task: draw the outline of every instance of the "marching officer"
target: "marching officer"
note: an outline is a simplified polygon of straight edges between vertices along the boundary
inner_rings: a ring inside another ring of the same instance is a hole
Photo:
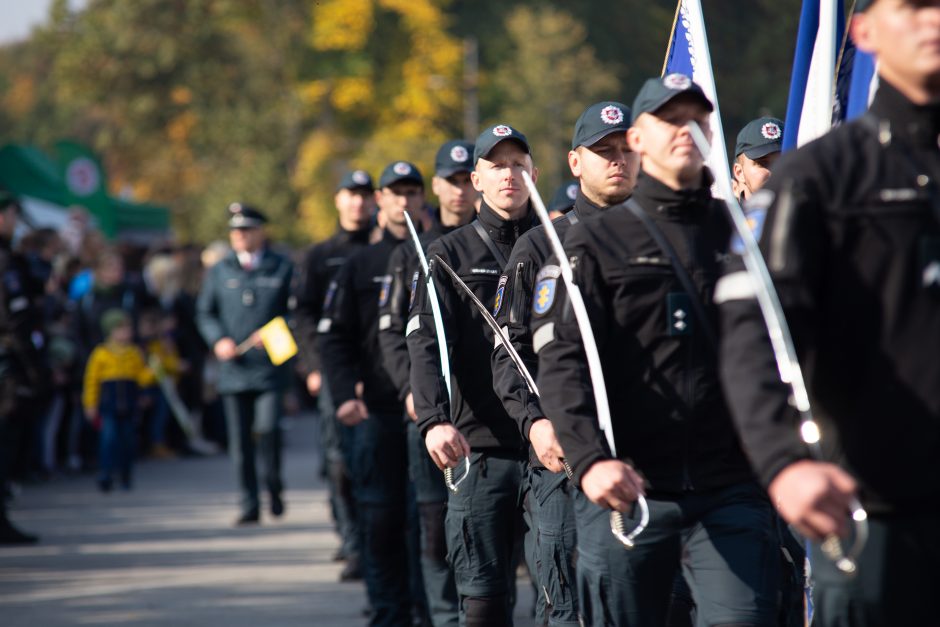
[[[336,556],[347,561],[339,576],[342,582],[361,578],[359,536],[352,485],[349,454],[351,445],[349,429],[337,423],[328,385],[323,384],[322,360],[318,349],[317,328],[324,308],[335,294],[335,277],[349,256],[369,244],[375,208],[373,178],[364,170],[353,170],[344,175],[334,197],[338,218],[338,229],[332,237],[311,247],[304,258],[295,292],[294,320],[298,336],[298,345],[308,393],[317,397],[324,461],[331,502],[342,544]]]
[[[457,492],[449,495],[446,519],[448,558],[455,572],[462,621],[467,627],[511,625],[511,594],[514,587],[514,551],[522,532],[520,493],[525,457],[521,436],[494,392],[490,362],[494,336],[477,311],[436,263],[433,276],[440,299],[446,336],[450,348],[453,396],[449,399],[442,378],[435,324],[424,281],[418,281],[415,302],[406,330],[411,366],[411,386],[419,430],[424,437],[426,447],[438,468],[455,467],[469,456],[472,467]],[[527,139],[518,130],[501,123],[482,132],[474,144],[474,169],[470,176],[475,189],[483,195],[477,220],[435,240],[428,248],[429,260],[439,254],[484,303],[493,303],[501,273],[514,244],[534,223],[527,190],[521,176],[524,171],[536,176]]]
[[[494,387],[508,413],[517,423],[522,434],[532,447],[528,477],[531,493],[527,503],[538,528],[536,565],[538,570],[540,612],[550,626],[578,625],[577,592],[573,558],[575,554],[575,526],[570,484],[567,480],[561,461],[563,455],[550,421],[542,410],[537,397],[532,394],[502,345],[496,345],[492,354]],[[606,101],[591,105],[581,115],[576,124],[568,159],[571,172],[577,179],[573,209],[553,224],[562,239],[569,226],[625,200],[631,193],[636,180],[640,158],[626,146],[626,133],[631,121],[630,108],[618,102]],[[529,326],[534,280],[552,251],[543,227],[537,226],[525,233],[515,245],[500,281],[493,314],[534,376],[537,366]],[[562,188],[566,199],[569,190]]]
[[[710,297],[731,238],[724,208],[710,194],[711,177],[685,126],[692,120],[707,130],[712,106],[698,85],[681,73],[648,79],[633,102],[634,123],[626,135],[629,148],[640,155],[641,169],[631,200],[570,227],[564,241],[592,323],[607,386],[618,458],[612,458],[600,429],[579,327],[572,315],[557,265],[543,265],[533,290],[533,344],[538,353],[541,407],[550,419],[579,487],[575,504],[579,553],[577,568],[582,615],[587,625],[666,625],[676,572],[682,571],[691,590],[700,625],[776,625],[778,567],[772,507],[755,479],[740,446],[718,381],[716,313]],[[629,511],[638,494],[647,494],[650,524],[628,551],[611,534],[610,510]]]
[[[379,341],[386,370],[399,392],[399,398],[404,401],[408,420],[408,452],[409,474],[414,484],[420,527],[420,563],[430,619],[435,627],[457,626],[458,622],[457,598],[453,571],[447,563],[444,521],[447,498],[447,491],[442,475],[429,456],[416,426],[410,382],[410,364],[405,336],[405,330],[413,297],[422,272],[416,250],[410,241],[392,251],[387,272],[392,280],[389,297],[379,311]],[[423,250],[436,239],[471,221],[476,213],[474,202],[477,196],[471,181],[473,143],[457,140],[444,142],[437,152],[432,189],[439,200],[438,217],[419,238]]]
[[[288,374],[285,365],[274,366],[261,346],[257,331],[275,317],[287,315],[292,272],[290,260],[269,247],[264,230],[267,219],[258,209],[239,203],[232,203],[229,207],[229,236],[232,252],[208,271],[197,301],[197,324],[200,332],[220,363],[219,388],[227,424],[230,454],[236,467],[241,494],[240,513],[236,525],[257,524],[261,518],[255,458],[256,441],[262,460],[265,486],[269,494],[271,515],[279,518],[285,511],[281,470],[281,401]]]
[[[424,204],[424,183],[420,171],[411,163],[399,161],[388,165],[382,173],[376,198],[383,227],[381,240],[352,254],[337,276],[335,293],[326,307],[318,328],[321,354],[338,421],[353,429],[352,471],[362,542],[363,573],[372,610],[370,625],[386,627],[410,626],[412,605],[409,582],[406,534],[408,506],[408,471],[404,405],[380,358],[378,309],[390,298],[391,278],[387,273],[390,255],[408,236],[404,212],[417,222]],[[361,398],[355,388],[361,383]]]
[[[940,325],[940,147],[940,3],[900,0],[859,0],[849,29],[857,47],[877,57],[879,86],[868,114],[781,158],[765,188],[750,199],[748,210],[801,357],[825,460],[815,459],[801,439],[798,415],[789,402],[789,387],[781,383],[749,278],[741,273],[724,276],[722,374],[744,445],[781,516],[812,540],[849,533],[851,498],[857,497],[868,512],[869,538],[858,560],[856,577],[847,577],[814,546],[811,556],[816,586],[816,621],[821,625],[921,625],[936,613],[934,566],[940,558],[940,472],[935,462],[940,454]]]
[[[743,201],[748,199],[766,183],[771,174],[771,169],[781,154],[784,124],[781,120],[770,117],[762,117],[751,121],[741,129],[736,138],[735,157],[732,167],[732,182],[733,190],[738,198]]]

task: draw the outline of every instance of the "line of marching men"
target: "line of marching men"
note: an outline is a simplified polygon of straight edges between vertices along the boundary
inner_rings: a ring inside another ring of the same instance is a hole
[[[474,142],[448,141],[438,152],[432,184],[441,206],[426,216],[424,178],[411,162],[391,162],[374,189],[365,172],[350,172],[337,193],[341,231],[309,252],[298,300],[298,321],[310,388],[328,402],[337,421],[326,425],[335,511],[345,531],[343,553],[363,570],[374,625],[410,625],[415,605],[429,625],[511,626],[515,567],[524,551],[537,588],[537,622],[550,625],[803,625],[804,550],[780,516],[811,540],[846,534],[851,500],[858,494],[869,511],[869,538],[852,579],[813,547],[816,619],[825,625],[911,624],[929,598],[927,563],[937,557],[937,472],[925,470],[937,448],[938,398],[937,320],[940,216],[934,215],[937,144],[920,142],[920,133],[940,131],[938,108],[919,103],[908,74],[890,72],[911,62],[888,56],[871,115],[776,163],[783,129],[780,120],[760,118],[741,130],[735,152],[735,193],[748,200],[749,223],[764,252],[793,326],[827,444],[839,449],[841,466],[817,460],[799,437],[798,418],[777,366],[724,204],[711,195],[712,178],[688,128],[694,122],[708,135],[712,103],[689,77],[677,74],[647,80],[631,106],[609,100],[586,107],[575,127],[568,163],[578,185],[572,208],[554,222],[593,326],[609,400],[616,457],[602,434],[582,337],[557,260],[534,211],[523,174],[538,179],[529,144],[523,132],[505,123],[486,128]],[[538,383],[532,388],[445,265],[486,305]],[[628,531],[638,523],[640,495],[648,502],[649,523],[629,550],[611,533],[610,510],[623,511]],[[863,3],[858,24],[897,18],[894,3]],[[908,429],[886,435],[875,415],[897,404]],[[419,241],[430,263],[428,282],[409,233],[406,214],[424,229]],[[924,474],[916,500],[909,481],[885,481],[918,466]],[[377,204],[381,235],[370,240],[367,215],[370,198]],[[873,50],[901,45],[882,30]],[[444,468],[453,469],[455,489],[445,488]],[[446,340],[446,365],[438,347]]]

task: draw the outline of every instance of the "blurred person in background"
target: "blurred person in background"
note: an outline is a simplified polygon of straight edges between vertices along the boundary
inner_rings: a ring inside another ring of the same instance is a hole
[[[47,391],[50,378],[41,352],[44,341],[41,329],[37,325],[41,320],[34,304],[43,291],[32,278],[26,258],[12,251],[12,240],[18,217],[19,207],[14,197],[0,189],[0,544],[19,544],[36,543],[37,537],[19,530],[9,520],[7,514],[7,485],[10,469],[15,459],[24,430],[37,414]]]
[[[282,394],[289,372],[286,365],[274,366],[261,346],[257,331],[275,317],[287,315],[293,267],[289,260],[269,247],[264,229],[267,219],[259,210],[239,203],[229,205],[229,233],[232,251],[208,270],[197,303],[197,323],[203,337],[220,363],[218,389],[222,399],[228,430],[229,450],[238,473],[241,496],[240,513],[236,525],[257,524],[260,520],[260,504],[255,457],[256,441],[261,454],[271,514],[278,518],[286,511],[282,495],[280,423]]]

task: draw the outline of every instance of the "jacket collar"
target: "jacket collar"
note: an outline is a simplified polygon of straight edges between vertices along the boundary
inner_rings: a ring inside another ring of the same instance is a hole
[[[891,126],[891,131],[908,144],[920,148],[937,149],[940,142],[940,102],[926,105],[917,105],[912,102],[892,85],[880,77],[880,84],[870,108],[877,117],[888,121]]]
[[[336,235],[339,240],[344,243],[351,242],[364,243],[368,243],[373,228],[371,225],[364,228],[356,230],[347,230],[339,226],[337,229]]]
[[[704,167],[700,186],[690,189],[674,190],[657,179],[641,171],[638,177],[637,184],[633,196],[639,204],[651,214],[674,218],[694,219],[700,211],[695,211],[709,204],[712,200],[710,187],[713,179],[709,170]]]
[[[601,212],[608,208],[597,205],[587,198],[580,189],[579,189],[573,208],[578,218],[583,220],[584,219]]]
[[[505,220],[501,217],[483,201],[477,218],[494,241],[511,245],[524,233],[531,227],[536,219],[530,205],[528,205],[526,214],[517,220]]]

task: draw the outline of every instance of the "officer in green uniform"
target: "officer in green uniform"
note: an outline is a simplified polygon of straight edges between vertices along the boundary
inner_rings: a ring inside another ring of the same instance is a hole
[[[257,331],[275,317],[287,315],[292,271],[291,261],[268,247],[263,227],[267,220],[257,209],[238,203],[229,205],[229,224],[232,253],[209,270],[197,302],[197,322],[199,330],[221,364],[218,389],[222,397],[228,430],[230,452],[237,469],[241,493],[241,514],[237,521],[238,525],[258,523],[260,514],[257,473],[255,466],[255,441],[259,445],[264,471],[264,480],[270,496],[270,511],[275,517],[283,515],[281,468],[280,416],[281,394],[288,375],[285,366],[274,366],[261,346]]]

